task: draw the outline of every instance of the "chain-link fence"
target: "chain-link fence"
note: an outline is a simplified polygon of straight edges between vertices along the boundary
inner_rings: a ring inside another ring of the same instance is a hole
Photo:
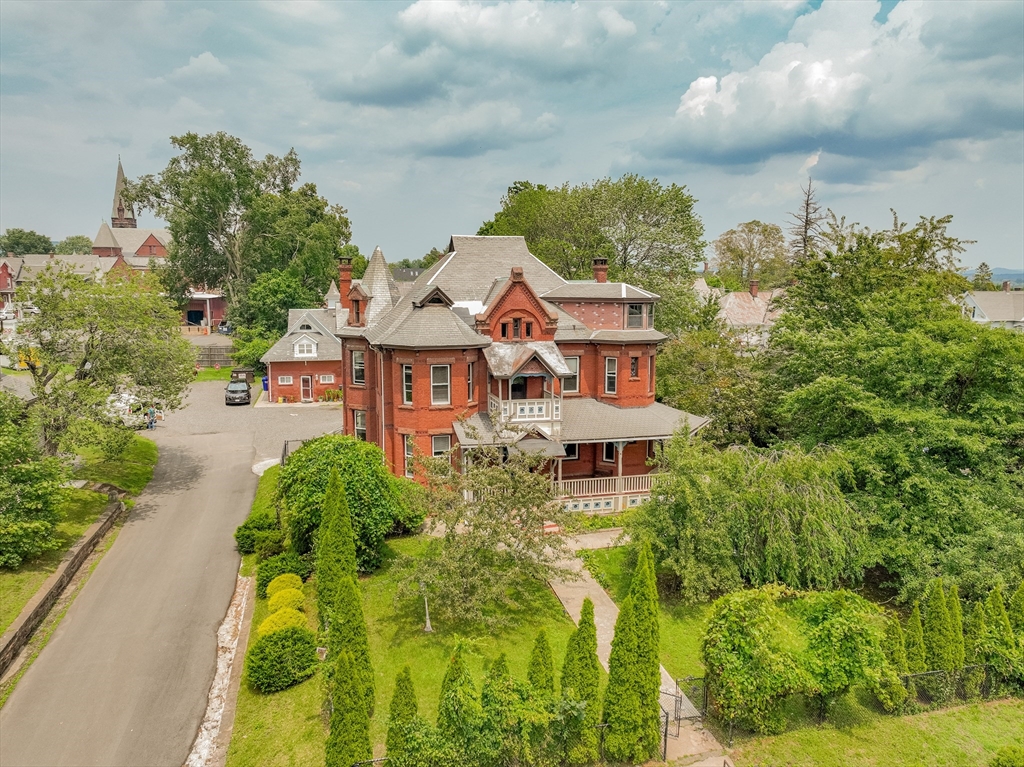
[[[958,671],[932,671],[902,676],[901,680],[908,694],[907,709],[911,711],[920,707],[938,708],[1008,696],[1014,692],[1013,681],[999,673],[992,665],[972,665]]]

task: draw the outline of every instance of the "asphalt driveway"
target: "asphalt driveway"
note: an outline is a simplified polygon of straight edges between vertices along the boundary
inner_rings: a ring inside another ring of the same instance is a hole
[[[204,713],[216,662],[216,633],[229,605],[240,561],[231,535],[248,513],[258,480],[250,469],[254,463],[280,455],[282,440],[308,438],[340,427],[339,408],[277,408],[227,407],[223,404],[223,382],[194,383],[185,408],[168,416],[152,434],[161,451],[153,481],[142,495],[112,548],[103,558],[37,660],[26,673],[0,713],[0,763],[4,767],[39,766],[179,767],[185,760]]]

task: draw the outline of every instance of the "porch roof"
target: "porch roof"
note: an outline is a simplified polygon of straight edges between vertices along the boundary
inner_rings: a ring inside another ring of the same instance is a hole
[[[569,376],[571,372],[556,344],[549,341],[528,341],[530,342],[506,343],[495,342],[483,350],[490,373],[496,378],[508,378],[513,376],[526,364],[535,357],[556,377]]]

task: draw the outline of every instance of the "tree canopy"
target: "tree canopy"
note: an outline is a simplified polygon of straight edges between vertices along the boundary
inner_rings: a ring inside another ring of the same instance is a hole
[[[88,254],[92,253],[92,238],[84,235],[72,235],[60,241],[56,247],[54,252],[60,255],[83,254]]]
[[[740,224],[734,229],[730,229],[712,243],[715,255],[714,262],[719,278],[736,288],[743,289],[750,280],[759,280],[762,287],[774,287],[782,285],[787,281],[791,270],[792,255],[787,245],[782,229],[776,225],[755,220]]]
[[[10,253],[18,256],[28,254],[47,254],[53,251],[54,247],[50,238],[34,231],[17,228],[8,228],[0,238],[0,257]],[[91,241],[89,252],[91,252]]]

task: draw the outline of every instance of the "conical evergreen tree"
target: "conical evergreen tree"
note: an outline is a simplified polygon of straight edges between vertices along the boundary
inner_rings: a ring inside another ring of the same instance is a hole
[[[986,605],[988,622],[994,638],[998,644],[1011,648],[1015,645],[1012,629],[1003,599],[1001,588],[996,585],[989,594]]]
[[[598,761],[598,736],[595,728],[600,719],[599,702],[600,667],[597,655],[596,627],[594,621],[594,608],[590,597],[585,597],[577,627],[569,638],[561,676],[561,694],[564,699],[584,704],[583,718],[569,725],[565,734],[565,746],[564,763],[571,765],[586,765]]]
[[[946,600],[949,616],[952,659],[954,670],[962,669],[965,664],[965,653],[962,609],[959,596],[957,583],[953,583],[950,587]]]
[[[333,708],[330,721],[330,731],[326,745],[326,767],[350,767],[356,762],[371,759],[372,755],[369,732],[369,719],[363,692],[360,688],[359,677],[351,653],[342,650],[337,656],[334,688],[332,696]]]
[[[979,601],[974,604],[971,614],[967,623],[965,634],[965,662],[970,665],[983,664],[987,662],[987,653],[986,649],[988,632],[986,610],[983,602]]]
[[[906,637],[906,652],[909,671],[913,674],[922,673],[928,670],[923,635],[923,630],[919,605],[915,603],[907,626]]]
[[[515,764],[522,750],[523,732],[521,717],[522,701],[508,668],[506,657],[503,653],[491,666],[484,678],[481,695],[481,724],[479,745],[474,755],[479,765],[502,765]]]
[[[630,595],[633,604],[637,662],[639,703],[642,720],[639,745],[640,750],[635,756],[651,758],[657,754],[661,739],[661,718],[660,691],[661,681],[659,604],[653,557],[649,543],[645,541],[641,546],[635,571],[631,582]]]
[[[396,678],[395,687],[390,706],[386,744],[387,753],[390,759],[407,752],[407,746],[408,730],[413,724],[417,716],[418,708],[410,667],[406,665]]]
[[[329,651],[333,656],[345,650],[350,653],[360,678],[360,686],[364,693],[367,706],[368,715],[372,716],[375,694],[374,675],[370,657],[367,629],[362,608],[361,592],[352,578],[344,576],[339,579],[339,584],[334,611],[331,619],[328,640]]]
[[[439,700],[437,722],[437,727],[440,734],[447,742],[466,752],[471,753],[480,723],[481,712],[474,685],[470,673],[463,657],[463,645],[460,641],[456,645],[442,683]]]
[[[633,761],[640,762],[647,761],[648,756],[643,749],[642,733],[644,718],[640,709],[640,693],[642,674],[639,666],[635,620],[632,597],[628,596],[623,602],[616,622],[609,661],[609,678],[605,693],[602,719],[608,726],[605,732],[605,755],[608,760],[622,762]]]
[[[899,620],[895,618],[891,618],[886,621],[886,626],[883,649],[887,660],[895,672],[900,676],[909,673],[905,639]]]
[[[528,679],[531,685],[536,692],[546,696],[553,696],[555,691],[554,666],[552,653],[545,630],[541,629],[535,641],[528,667]]]
[[[345,489],[337,469],[332,469],[330,476],[323,506],[317,546],[316,565],[317,600],[320,624],[325,627],[333,613],[341,577],[357,578],[354,534],[352,528]]]
[[[949,671],[954,669],[950,620],[941,579],[935,579],[930,586],[926,604],[926,611],[924,617],[924,642],[926,654],[926,662],[930,671],[940,670]]]
[[[1008,612],[1008,616],[1012,629],[1018,634],[1022,648],[1024,648],[1024,579],[1023,579],[1011,598]]]

